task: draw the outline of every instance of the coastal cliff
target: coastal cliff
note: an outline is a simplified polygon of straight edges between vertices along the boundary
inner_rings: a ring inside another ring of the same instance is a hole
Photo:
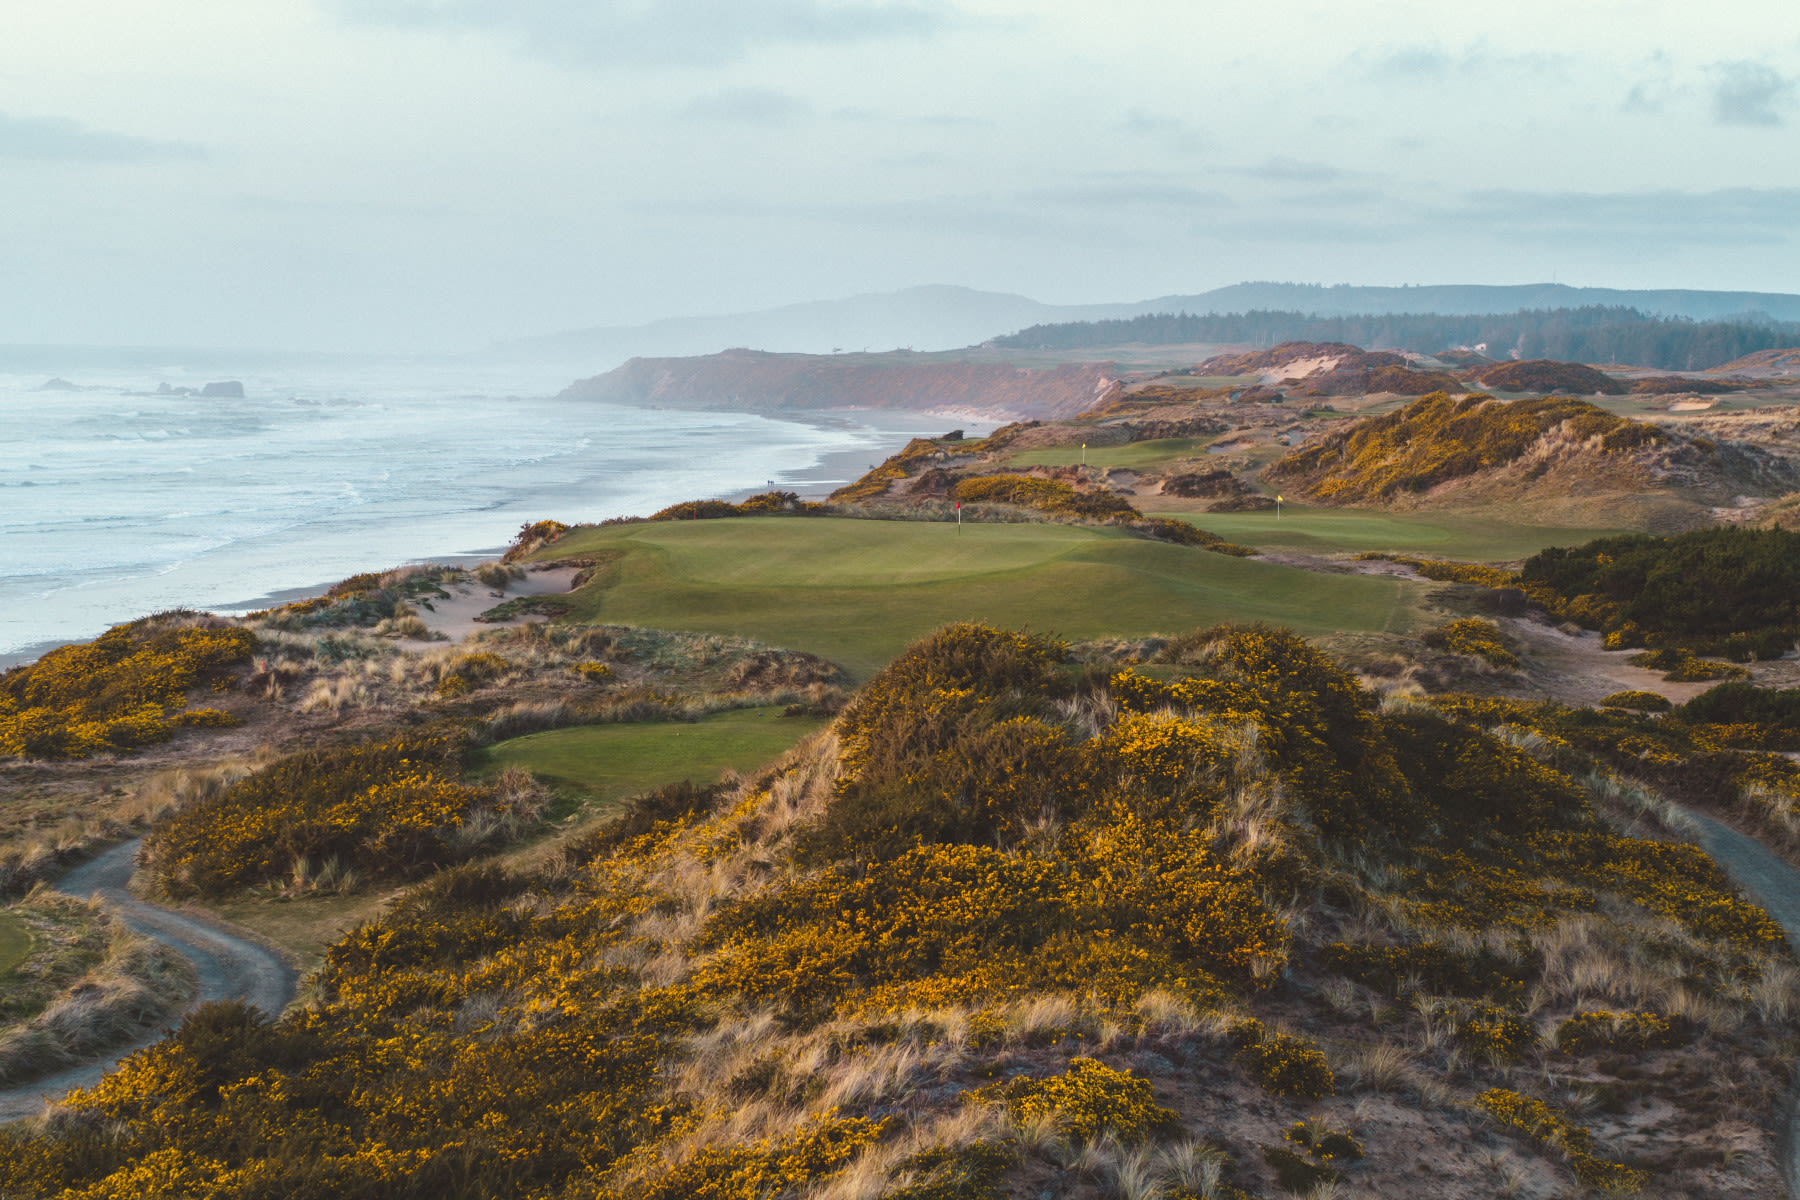
[[[681,408],[745,410],[765,409],[804,410],[851,407],[911,410],[960,410],[1003,418],[1063,418],[1086,410],[1115,383],[1117,368],[1111,363],[1071,364],[1031,370],[1005,364],[934,360],[905,352],[822,356],[733,349],[714,355],[683,358],[634,358],[611,372],[576,382],[562,393],[562,398]]]

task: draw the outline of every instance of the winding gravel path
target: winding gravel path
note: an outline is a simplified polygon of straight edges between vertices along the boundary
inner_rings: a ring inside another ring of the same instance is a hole
[[[231,931],[228,926],[140,900],[127,890],[141,838],[121,844],[68,872],[54,885],[57,890],[81,898],[100,896],[133,929],[172,948],[191,963],[200,985],[193,1004],[238,998],[276,1015],[294,998],[298,975],[285,961],[267,947]],[[39,1115],[45,1105],[75,1088],[91,1086],[129,1054],[159,1039],[154,1033],[90,1063],[41,1078],[12,1089],[0,1090],[0,1122]]]

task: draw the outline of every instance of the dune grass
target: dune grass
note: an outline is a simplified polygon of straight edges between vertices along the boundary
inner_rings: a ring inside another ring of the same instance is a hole
[[[1047,524],[967,525],[960,535],[952,524],[844,519],[748,518],[619,526],[576,531],[551,548],[557,557],[623,551],[593,582],[570,596],[575,607],[565,620],[732,634],[823,655],[864,679],[912,641],[949,622],[971,620],[1080,638],[1178,632],[1226,621],[1262,620],[1312,635],[1350,631],[1403,632],[1424,623],[1417,607],[1425,589],[1403,580],[1328,575],[1136,538],[1112,529]]]
[[[34,947],[34,940],[26,926],[10,913],[0,912],[0,978],[8,975],[29,957]]]
[[[726,768],[746,773],[772,760],[826,723],[822,718],[783,718],[781,707],[764,707],[720,712],[695,723],[671,722],[577,726],[536,733],[505,741],[479,751],[473,765],[477,774],[494,774],[508,766],[523,766],[551,788],[603,803],[621,800],[665,784],[688,779],[697,784],[712,783]]]
[[[1521,560],[1549,546],[1576,546],[1619,530],[1512,524],[1487,517],[1440,512],[1406,513],[1304,506],[1285,502],[1279,519],[1273,511],[1240,513],[1154,514],[1188,521],[1239,544],[1265,549],[1324,555],[1377,551],[1426,553],[1432,556],[1488,562]]]

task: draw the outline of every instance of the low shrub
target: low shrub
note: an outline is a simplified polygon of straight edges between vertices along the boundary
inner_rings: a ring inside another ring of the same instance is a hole
[[[468,837],[471,830],[502,838],[536,822],[540,802],[458,782],[465,742],[460,730],[404,735],[389,741],[293,755],[261,769],[219,793],[170,816],[146,841],[144,857],[163,889],[173,896],[223,897],[248,887],[289,879],[301,866],[336,861],[368,880],[403,878],[467,856],[480,847]]]
[[[1666,646],[1657,650],[1645,651],[1632,655],[1628,660],[1631,665],[1665,672],[1662,679],[1666,682],[1703,682],[1715,680],[1745,680],[1750,674],[1745,668],[1729,664],[1705,661],[1686,648]]]
[[[952,498],[962,502],[1007,504],[1071,516],[1106,519],[1123,518],[1130,521],[1144,521],[1143,515],[1121,496],[1108,490],[1079,491],[1063,481],[1030,475],[1002,473],[967,477],[957,481],[951,491]]]
[[[960,1148],[938,1147],[901,1160],[892,1174],[904,1182],[883,1192],[881,1200],[1007,1200],[1007,1193],[1001,1185],[1002,1178],[1017,1160],[1017,1151],[1008,1146],[991,1142],[977,1142]]]
[[[502,562],[510,563],[526,557],[544,546],[557,540],[572,527],[558,521],[547,519],[524,524],[503,557]]]
[[[1578,1014],[1560,1023],[1555,1034],[1556,1049],[1567,1055],[1582,1056],[1606,1050],[1633,1052],[1680,1047],[1693,1040],[1694,1030],[1686,1020],[1648,1012],[1617,1013],[1608,1011],[1595,1011]]]
[[[1279,1186],[1284,1190],[1295,1195],[1311,1194],[1323,1186],[1341,1181],[1343,1177],[1342,1173],[1327,1165],[1311,1163],[1292,1151],[1282,1147],[1264,1147],[1262,1153],[1265,1160],[1275,1172]]]
[[[1151,539],[1192,546],[1235,557],[1250,557],[1258,553],[1255,549],[1232,543],[1217,535],[1184,521],[1162,518],[1148,518],[1127,522],[1125,527]]]
[[[1514,962],[1485,946],[1469,952],[1437,943],[1427,942],[1409,946],[1376,946],[1333,943],[1321,946],[1320,959],[1326,968],[1397,998],[1409,995],[1415,986],[1428,994],[1490,999],[1508,1004],[1519,1003],[1541,967],[1541,959],[1528,955]]]
[[[1253,1018],[1234,1026],[1231,1037],[1239,1045],[1233,1058],[1262,1087],[1273,1094],[1305,1099],[1316,1099],[1331,1095],[1335,1089],[1335,1080],[1327,1058],[1317,1045],[1303,1037],[1268,1030],[1260,1021]]]
[[[767,515],[827,515],[834,511],[830,505],[800,500],[796,493],[771,491],[750,497],[741,503],[713,500],[687,501],[670,506],[650,515],[649,521],[698,520]]]
[[[1672,703],[1665,697],[1658,693],[1641,690],[1627,690],[1608,694],[1600,702],[1600,707],[1622,709],[1651,713],[1664,713],[1670,711],[1673,707]]]
[[[1505,669],[1517,669],[1520,664],[1519,659],[1507,648],[1501,629],[1491,622],[1475,618],[1463,618],[1451,622],[1424,635],[1427,644],[1439,646],[1451,653],[1479,658],[1493,666]]]
[[[1340,1161],[1345,1162],[1360,1161],[1364,1156],[1364,1150],[1360,1142],[1348,1131],[1333,1130],[1317,1119],[1306,1119],[1297,1122],[1283,1134],[1286,1140],[1303,1148],[1316,1159],[1322,1162]]]
[[[1041,1079],[1021,1077],[976,1091],[976,1099],[1002,1104],[1017,1123],[1044,1116],[1054,1119],[1059,1132],[1073,1144],[1086,1144],[1108,1133],[1126,1146],[1138,1144],[1171,1132],[1180,1126],[1177,1114],[1157,1104],[1149,1082],[1126,1071],[1117,1070],[1089,1057],[1074,1057],[1065,1073]]]
[[[1476,1097],[1476,1106],[1503,1127],[1523,1134],[1536,1143],[1559,1151],[1569,1163],[1578,1181],[1586,1186],[1623,1195],[1640,1190],[1649,1180],[1649,1173],[1600,1158],[1594,1151],[1594,1139],[1588,1131],[1540,1101],[1506,1089],[1493,1088]]]
[[[1562,617],[1607,635],[1609,647],[1684,647],[1699,654],[1719,654],[1737,661],[1778,658],[1792,649],[1800,632],[1800,532],[1729,527],[1698,530],[1666,537],[1638,534],[1599,539],[1576,548],[1550,547],[1527,559],[1520,572],[1521,586]]]

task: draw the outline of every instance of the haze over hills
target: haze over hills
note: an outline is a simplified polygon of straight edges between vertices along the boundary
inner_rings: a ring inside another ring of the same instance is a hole
[[[1758,313],[1779,320],[1800,320],[1800,294],[1721,292],[1687,289],[1629,290],[1545,284],[1507,286],[1446,285],[1394,287],[1248,282],[1188,295],[1171,295],[1134,302],[1078,305],[1046,304],[1024,296],[945,285],[933,285],[743,313],[670,318],[635,326],[596,327],[507,342],[492,347],[486,356],[507,359],[568,361],[592,372],[638,357],[676,357],[708,354],[739,347],[778,352],[823,353],[904,348],[925,351],[963,348],[1034,325],[1127,318],[1155,313],[1234,313],[1273,309],[1319,315],[1422,313],[1464,315],[1599,306],[1636,309],[1647,314],[1704,320]]]

